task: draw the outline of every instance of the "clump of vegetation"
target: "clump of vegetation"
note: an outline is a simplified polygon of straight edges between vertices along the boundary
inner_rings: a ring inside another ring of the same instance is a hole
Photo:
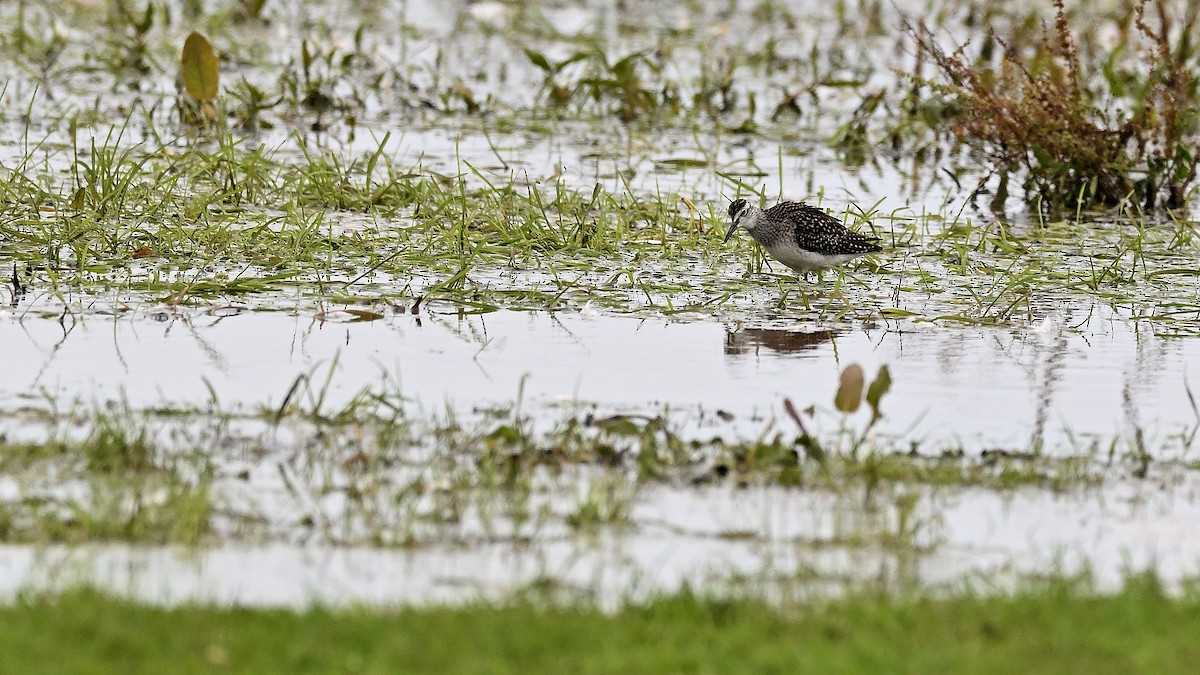
[[[1040,44],[1032,58],[1023,58],[1015,46],[1021,37],[998,43],[1004,48],[998,64],[989,63],[990,43],[974,64],[965,56],[966,44],[948,54],[931,40],[923,25],[915,33],[921,58],[930,57],[946,80],[933,86],[958,101],[962,112],[950,121],[958,138],[986,152],[1004,190],[1009,174],[1023,175],[1027,198],[1049,208],[1111,206],[1133,202],[1148,210],[1181,208],[1195,179],[1200,150],[1196,133],[1200,110],[1197,75],[1187,66],[1196,53],[1190,37],[1200,15],[1200,9],[1193,4],[1175,30],[1162,0],[1154,1],[1158,30],[1146,22],[1148,0],[1141,0],[1120,26],[1116,43],[1097,64],[1083,63],[1062,0],[1057,0],[1054,29],[1043,27]]]

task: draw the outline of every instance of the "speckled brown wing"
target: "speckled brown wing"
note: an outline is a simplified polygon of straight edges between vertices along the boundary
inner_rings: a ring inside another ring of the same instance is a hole
[[[766,210],[765,214],[770,220],[779,222],[786,221],[793,224],[796,244],[802,249],[824,255],[862,254],[882,251],[877,238],[849,230],[837,219],[820,209],[800,202],[783,202]]]

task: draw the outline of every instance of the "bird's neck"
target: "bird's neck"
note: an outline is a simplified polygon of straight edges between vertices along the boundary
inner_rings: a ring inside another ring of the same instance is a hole
[[[746,228],[753,238],[761,243],[766,244],[779,238],[779,228],[772,225],[762,210],[757,210],[747,214],[746,217],[749,227]]]

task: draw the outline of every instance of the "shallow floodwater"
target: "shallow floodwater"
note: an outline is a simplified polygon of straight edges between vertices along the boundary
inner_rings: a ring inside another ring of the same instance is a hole
[[[1160,337],[1102,309],[1048,316],[1022,328],[953,327],[911,322],[814,323],[775,312],[729,322],[577,312],[452,313],[432,304],[417,314],[389,310],[373,321],[351,312],[244,311],[234,306],[174,309],[155,306],[61,316],[46,302],[36,300],[0,315],[0,337],[10,358],[0,394],[0,409],[12,411],[75,400],[85,409],[119,401],[133,409],[208,409],[252,413],[277,407],[300,375],[327,382],[326,411],[344,405],[362,390],[399,389],[417,416],[452,412],[464,419],[514,405],[544,429],[577,412],[663,415],[682,437],[742,439],[796,431],[781,409],[785,398],[816,411],[810,422],[817,434],[835,434],[843,421],[831,405],[841,369],[856,362],[871,376],[886,364],[893,380],[873,442],[882,451],[1008,450],[1094,456],[1101,463],[1111,443],[1129,451],[1137,438],[1156,460],[1193,460],[1189,442],[1198,422],[1188,394],[1189,365],[1200,360],[1200,342]],[[553,524],[519,543],[506,535],[430,540],[402,549],[232,541],[200,549],[114,545],[0,547],[0,593],[83,581],[154,601],[206,600],[248,604],[450,602],[499,597],[544,581],[607,603],[688,585],[721,588],[747,578],[757,587],[830,589],[845,584],[1004,584],[1023,575],[1088,570],[1103,584],[1117,584],[1127,570],[1153,567],[1169,582],[1198,573],[1197,475],[1178,462],[1166,462],[1139,481],[1117,471],[1100,487],[1067,490],[897,486],[894,499],[917,498],[900,546],[854,543],[858,535],[884,542],[899,525],[893,500],[865,509],[862,496],[770,487],[648,485],[633,494],[628,522],[587,535]],[[269,460],[246,487],[273,513],[290,507]],[[21,415],[4,415],[0,430],[10,440],[34,440],[45,432]],[[860,410],[849,423],[864,424],[868,413]]]
[[[278,407],[299,375],[329,384],[325,405],[335,410],[366,388],[395,388],[420,411],[452,410],[467,416],[482,408],[508,407],[519,398],[532,421],[560,418],[562,408],[667,415],[681,435],[753,439],[770,427],[793,433],[782,413],[783,399],[817,410],[816,429],[836,430],[841,420],[831,407],[841,369],[859,363],[870,377],[887,365],[894,385],[881,406],[885,416],[877,430],[886,447],[924,450],[1041,449],[1048,454],[1081,454],[1091,446],[1141,433],[1155,458],[1174,458],[1188,449],[1176,439],[1195,427],[1198,419],[1188,396],[1189,364],[1200,363],[1200,342],[1161,338],[1097,309],[1079,324],[1069,316],[1047,317],[1031,328],[953,328],[882,321],[868,324],[824,324],[780,318],[725,323],[567,312],[547,313],[501,311],[480,315],[394,313],[371,322],[338,310],[316,315],[217,308],[204,311],[133,310],[118,316],[85,314],[63,319],[21,310],[0,316],[0,341],[5,345],[8,363],[0,396],[0,410],[41,405],[46,399],[90,405],[121,402],[136,410],[155,407],[206,408],[214,393],[221,410],[251,412]]]
[[[737,588],[734,578],[750,579],[750,588],[773,593],[820,592],[868,583],[896,589],[913,584],[1005,588],[1022,578],[1055,570],[1064,574],[1089,573],[1101,589],[1117,589],[1128,572],[1155,568],[1168,587],[1200,574],[1200,512],[1195,475],[1167,486],[1156,480],[1112,484],[1086,495],[1059,495],[1039,490],[1018,490],[1006,495],[986,490],[967,490],[928,500],[917,512],[921,522],[916,543],[930,545],[930,553],[837,544],[835,536],[839,505],[833,496],[769,488],[651,489],[639,503],[629,528],[592,537],[546,538],[515,546],[510,542],[477,542],[468,547],[447,543],[404,549],[229,545],[206,549],[128,547],[122,545],[34,548],[19,546],[0,546],[0,597],[10,597],[21,590],[84,582],[153,602],[207,601],[228,604],[305,606],[312,603],[373,605],[500,600],[545,581],[575,597],[590,597],[605,606],[683,587]]]

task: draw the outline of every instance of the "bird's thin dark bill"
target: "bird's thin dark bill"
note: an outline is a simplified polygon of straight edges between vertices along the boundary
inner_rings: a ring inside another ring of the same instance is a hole
[[[723,242],[727,242],[733,235],[737,228],[737,224],[735,223],[730,226],[724,238]]]

